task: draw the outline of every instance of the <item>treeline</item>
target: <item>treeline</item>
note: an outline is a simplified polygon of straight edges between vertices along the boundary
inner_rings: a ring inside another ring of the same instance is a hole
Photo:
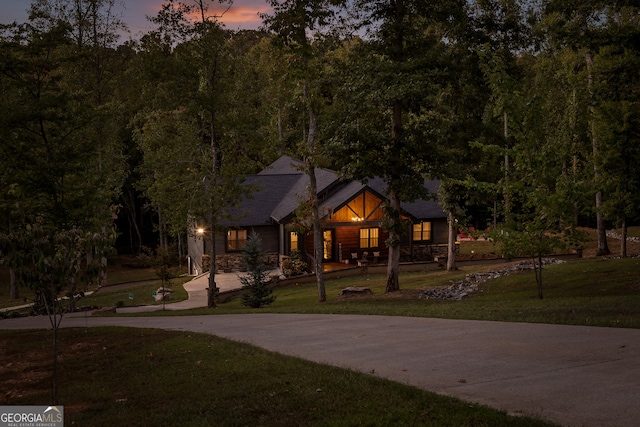
[[[314,186],[313,167],[330,167],[351,178],[383,177],[388,186],[390,203],[386,210],[391,265],[399,260],[400,203],[420,197],[425,177],[443,181],[439,201],[449,214],[452,231],[473,220],[497,230],[512,251],[539,254],[558,244],[579,243],[574,227],[581,224],[598,226],[600,255],[609,253],[604,229],[640,219],[640,7],[635,1],[499,0],[392,1],[372,0],[268,0],[273,12],[264,16],[262,31],[231,31],[207,10],[219,2],[201,0],[186,2],[167,1],[151,20],[155,28],[133,40],[121,41],[125,26],[114,12],[114,0],[33,0],[28,22],[2,26],[0,45],[0,221],[4,260],[16,272],[35,262],[17,242],[37,229],[40,236],[69,232],[89,236],[95,259],[103,259],[117,231],[122,246],[136,253],[145,242],[145,233],[156,232],[161,247],[184,241],[190,222],[203,218],[214,231],[243,194],[240,176],[257,171],[284,153],[304,160]],[[398,289],[397,273],[390,272],[387,290]]]

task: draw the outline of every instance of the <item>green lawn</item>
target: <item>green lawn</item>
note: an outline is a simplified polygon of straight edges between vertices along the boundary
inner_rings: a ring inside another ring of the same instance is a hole
[[[162,302],[156,302],[152,294],[163,285],[159,279],[146,281],[138,282],[126,287],[104,287],[94,294],[86,297],[79,300],[78,305],[87,306],[110,307],[116,306],[121,307],[143,305],[147,305],[162,304]],[[166,302],[170,303],[185,300],[189,297],[182,284],[192,279],[189,277],[171,279],[170,289],[172,289],[171,299]]]
[[[107,279],[108,286],[103,288],[93,297],[83,299],[77,304],[81,306],[96,305],[101,307],[114,306],[121,301],[125,306],[144,304],[155,304],[151,293],[161,287],[161,283],[154,269],[149,267],[141,267],[135,258],[127,256],[118,256],[109,259]],[[7,268],[0,265],[0,308],[16,306],[32,302],[33,294],[28,289],[20,288],[20,299],[16,301],[9,300],[9,274]],[[172,288],[174,292],[172,302],[183,300],[187,298],[187,293],[181,285],[188,279],[178,277],[172,280]],[[175,275],[178,276],[186,271],[175,268]],[[128,284],[127,289],[122,289],[122,286],[114,286]],[[129,297],[131,293],[135,294],[132,301]],[[90,292],[95,289],[86,289]]]
[[[115,328],[86,328],[60,330],[59,405],[65,405],[65,425],[90,426],[354,426],[551,426],[546,423],[524,417],[511,417],[500,411],[423,391],[416,388],[353,371],[320,365],[207,335],[164,331]],[[0,331],[0,346],[4,353],[0,358],[0,405],[25,405],[42,404],[50,400],[50,334],[44,331]]]
[[[370,274],[326,281],[327,302],[321,304],[317,303],[317,291],[315,283],[287,287],[274,290],[277,300],[270,306],[261,308],[260,312],[366,314],[548,323],[640,328],[640,258],[622,259],[583,259],[545,267],[543,271],[545,299],[538,300],[534,274],[530,271],[492,280],[481,285],[479,291],[463,301],[440,301],[417,299],[419,289],[447,285],[453,280],[472,272],[495,269],[493,265],[465,267],[456,272],[437,271],[404,273],[400,275],[401,293],[384,295],[386,276]],[[78,306],[104,306],[153,304],[152,292],[160,286],[160,281],[155,281],[139,282],[126,287],[102,288],[96,295],[79,300]],[[256,312],[245,307],[236,299],[221,305],[214,311],[205,308],[185,311],[166,312],[161,315],[227,314]],[[370,287],[375,294],[371,297],[337,298],[340,290],[349,286]],[[186,278],[172,280],[173,295],[171,303],[188,298],[182,284]]]
[[[384,294],[386,276],[372,274],[326,281],[327,302],[317,303],[317,289],[315,283],[293,286],[274,290],[277,300],[271,305],[258,310],[262,312],[288,313],[366,314],[525,322],[640,328],[640,258],[624,259],[583,259],[544,267],[543,271],[544,289],[544,299],[538,299],[535,277],[532,271],[524,272],[498,278],[482,284],[478,292],[461,301],[442,301],[418,299],[419,288],[449,285],[451,280],[463,277],[467,273],[498,268],[494,266],[466,267],[454,273],[442,271],[402,273],[400,277],[402,292],[395,294]],[[255,312],[255,309],[246,309],[237,299],[219,306],[215,311],[205,308],[186,311],[162,313],[164,315],[226,314]],[[368,297],[338,298],[339,291],[347,286],[370,287],[375,295]]]
[[[320,365],[272,353],[246,345],[200,334],[112,328],[61,330],[61,398],[69,425],[227,425],[341,426],[345,425],[512,426],[546,425],[536,420],[509,417],[502,412],[447,398],[363,374]],[[572,324],[640,328],[640,258],[623,259],[582,259],[544,268],[544,300],[538,299],[533,272],[524,272],[491,280],[481,285],[479,291],[463,301],[438,301],[417,299],[418,289],[444,285],[471,272],[494,269],[498,266],[466,267],[457,272],[435,271],[400,274],[402,292],[384,295],[385,275],[368,274],[326,281],[328,301],[318,304],[315,283],[276,289],[277,301],[259,312],[369,314]],[[50,334],[44,331],[0,332],[0,386],[3,390],[0,404],[40,404],[49,398]],[[134,292],[134,304],[154,289],[158,284],[144,283],[121,288],[115,287],[80,301],[113,304]],[[176,312],[158,312],[145,315],[174,315],[255,313],[234,300],[214,310],[204,309]],[[367,286],[375,292],[371,297],[338,298],[339,290],[349,286]],[[174,289],[183,287],[174,282]]]

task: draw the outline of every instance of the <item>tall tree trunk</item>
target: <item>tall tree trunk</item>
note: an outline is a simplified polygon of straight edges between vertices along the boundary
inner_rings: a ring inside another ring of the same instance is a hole
[[[284,155],[286,149],[284,141],[284,135],[282,115],[282,109],[280,108],[278,109],[277,120],[278,140],[279,154],[280,156]]]
[[[537,257],[537,261],[535,256],[533,259],[534,269],[538,291],[538,298],[543,300],[543,293],[542,264],[542,253],[538,251]]]
[[[621,245],[620,249],[622,258],[627,258],[627,237],[628,231],[626,218],[622,220],[621,233]]]
[[[56,293],[53,286],[50,290],[51,291],[50,295],[51,301],[47,301],[47,291],[43,292],[44,303],[53,333],[53,341],[52,345],[53,349],[52,386],[51,390],[52,394],[52,403],[57,406],[58,402],[58,332],[64,313],[62,309],[58,315],[58,302]]]
[[[455,224],[455,216],[453,211],[448,211],[448,244],[447,271],[453,271],[457,270],[456,261],[455,245],[457,234],[457,228]]]
[[[67,294],[69,298],[68,303],[68,311],[73,312],[75,311],[76,305],[76,301],[74,297],[75,280],[71,278],[68,288]]]
[[[579,159],[577,154],[579,151],[577,147],[578,143],[578,131],[576,130],[577,124],[577,112],[571,116],[572,144],[572,152],[574,153],[572,156],[572,165],[571,169],[572,179],[575,183],[579,178],[580,180],[578,168],[579,163]],[[573,217],[573,224],[576,228],[579,223],[579,209],[580,207],[578,201],[575,201],[573,205]],[[577,92],[575,88],[572,92],[572,104],[577,106]]]
[[[165,230],[162,212],[162,210],[159,206],[157,209],[158,221],[159,243],[160,248],[165,251]]]
[[[105,256],[104,255],[104,249],[102,252],[103,256],[101,257],[100,262],[102,267],[99,274],[98,280],[98,284],[100,287],[105,286],[107,285],[108,273],[107,267],[108,261],[107,257]],[[102,230],[103,235],[107,236],[107,231],[105,225],[104,227],[103,225]]]
[[[123,200],[129,221],[129,234],[130,246],[133,254],[136,255],[139,253],[142,242],[142,237],[138,220],[136,198],[133,190],[128,183],[125,187],[122,199]],[[134,246],[133,231],[137,238],[137,247]],[[141,218],[145,218],[143,214]]]
[[[505,141],[504,169],[505,190],[504,195],[505,216],[505,220],[508,222],[510,218],[511,206],[511,200],[509,186],[510,158],[508,148],[509,129],[508,128],[508,113],[504,111],[503,116],[503,134]]]
[[[309,191],[310,202],[312,206],[312,218],[314,238],[314,253],[315,271],[318,293],[318,302],[326,302],[326,294],[323,271],[323,263],[324,253],[323,249],[324,241],[324,236],[320,221],[318,209],[317,188],[315,173],[313,170],[313,163],[309,158],[307,161],[307,172],[310,180]]]
[[[19,297],[19,291],[18,284],[16,278],[16,271],[12,268],[9,269],[10,281],[10,299],[13,300],[17,300]]]
[[[400,210],[400,199],[395,189],[389,187],[390,211],[391,218],[388,218],[390,227],[389,228],[389,255],[387,271],[387,280],[385,292],[388,293],[400,290],[399,281],[400,247],[400,241],[401,237],[399,231],[401,228],[402,224],[398,223],[401,221]]]
[[[52,380],[52,403],[57,406],[58,402],[58,329],[57,325],[53,325],[53,364],[52,371],[53,369]],[[53,323],[57,323],[55,319]],[[56,315],[54,311],[54,318]]]
[[[317,183],[315,173],[315,164],[313,158],[316,152],[317,117],[313,108],[309,94],[308,84],[305,80],[304,85],[304,95],[308,105],[309,127],[307,138],[309,154],[305,160],[306,170],[310,182],[308,192],[309,201],[312,207],[311,211],[314,236],[314,248],[315,270],[318,292],[318,302],[326,302],[326,294],[323,271],[323,256],[324,237],[322,227],[320,222],[319,203],[317,195]]]
[[[216,297],[218,289],[215,281],[216,265],[216,258],[215,235],[213,226],[212,221],[210,221],[211,227],[209,235],[210,236],[211,252],[211,257],[210,261],[208,286],[207,299],[207,304],[208,308],[216,308]]]
[[[611,254],[607,243],[606,228],[602,211],[603,197],[603,193],[600,188],[601,174],[599,165],[600,145],[596,134],[595,117],[595,107],[593,104],[593,77],[592,73],[593,59],[592,54],[589,50],[585,55],[588,77],[588,86],[589,94],[592,100],[590,108],[590,125],[591,131],[594,173],[594,178],[597,188],[595,199],[598,244],[597,255],[601,256]]]
[[[401,223],[400,206],[401,200],[393,179],[391,179],[388,188],[390,204],[389,221],[389,254],[387,270],[387,280],[385,292],[399,291],[400,238]],[[404,0],[396,0],[394,5],[395,7],[395,13],[393,51],[393,58],[400,68],[404,58],[404,41],[403,24],[405,13]],[[396,99],[393,103],[392,110],[391,136],[392,142],[392,150],[396,151],[400,151],[402,143],[404,106],[400,99]],[[399,163],[397,167],[403,167]]]

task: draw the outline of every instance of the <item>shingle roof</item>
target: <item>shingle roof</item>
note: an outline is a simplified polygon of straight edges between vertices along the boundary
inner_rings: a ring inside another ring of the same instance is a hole
[[[283,155],[275,161],[262,171],[257,174],[259,175],[274,175],[302,173],[303,162],[288,156]]]
[[[433,197],[433,198],[427,200],[423,199],[419,199],[411,203],[402,203],[402,208],[405,210],[417,219],[446,218],[447,214],[439,205],[435,197],[441,182],[434,180],[425,180],[425,186]]]
[[[359,181],[351,181],[345,183],[343,187],[340,188],[333,193],[322,202],[320,204],[319,209],[320,207],[321,216],[324,216],[329,210],[336,211],[362,191],[366,186]]]
[[[246,184],[256,186],[250,197],[244,197],[234,214],[239,216],[238,220],[224,224],[245,227],[255,225],[265,225],[282,222],[291,216],[302,200],[306,198],[307,187],[309,182],[309,177],[295,166],[303,166],[302,162],[287,156],[282,156],[267,168],[256,175],[246,176]],[[336,209],[345,204],[366,188],[383,197],[386,189],[385,183],[379,178],[370,179],[366,185],[358,181],[340,181],[336,173],[328,169],[316,168],[316,175],[318,194],[326,196],[320,205],[321,212],[329,208]],[[402,208],[410,215],[417,219],[439,218],[447,217],[435,200],[418,200],[413,203],[402,203]],[[425,181],[425,185],[431,193],[435,193],[439,185],[438,181]]]
[[[299,174],[304,174],[304,163],[288,156],[282,156],[257,175],[276,175]],[[336,172],[332,170],[324,168],[316,168],[315,172],[318,190],[319,193],[323,192],[330,186],[338,180]],[[304,190],[306,190],[306,182],[304,185]]]
[[[277,222],[284,220],[287,216],[291,215],[305,197],[307,187],[309,180],[305,174],[298,174],[297,179],[289,189],[286,194],[283,194],[278,204],[271,213],[271,217]]]
[[[431,199],[419,199],[411,203],[405,202],[401,202],[401,208],[407,213],[417,219],[421,220],[433,218],[446,218],[447,215],[438,204],[435,196],[441,183],[436,180],[425,180],[424,185],[430,194],[431,194],[435,197]],[[368,185],[377,192],[382,195],[386,194],[386,189],[387,187],[383,180],[379,178],[376,178],[369,180]]]
[[[245,185],[256,187],[249,196],[244,196],[237,208],[230,211],[236,219],[232,221],[224,221],[223,225],[229,226],[233,225],[243,227],[273,224],[272,213],[282,201],[284,195],[288,194],[291,190],[301,178],[304,174],[284,174],[280,175],[247,175],[245,181]]]

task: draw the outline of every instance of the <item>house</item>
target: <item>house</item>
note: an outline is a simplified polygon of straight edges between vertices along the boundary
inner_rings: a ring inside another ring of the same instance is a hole
[[[295,250],[301,251],[309,261],[313,259],[313,234],[296,232],[296,210],[306,197],[308,177],[301,169],[302,162],[287,156],[282,156],[259,174],[246,176],[245,183],[257,189],[244,198],[234,212],[235,221],[223,224],[229,228],[227,234],[216,236],[216,262],[218,269],[238,269],[241,265],[241,256],[248,236],[253,230],[261,236],[263,249],[268,255],[268,263],[277,266]],[[317,168],[316,174],[320,216],[323,224],[324,250],[324,262],[351,263],[361,260],[385,262],[388,252],[385,244],[388,234],[382,227],[385,183],[380,179],[371,179],[366,183],[341,180],[333,170]],[[447,215],[434,200],[418,200],[413,203],[403,203],[401,207],[410,232],[401,241],[402,260],[430,259],[434,251],[447,243]],[[194,275],[202,271],[202,255],[209,252],[207,241],[196,234],[189,241],[190,268]],[[425,181],[425,185],[431,194],[436,194],[438,181]]]

